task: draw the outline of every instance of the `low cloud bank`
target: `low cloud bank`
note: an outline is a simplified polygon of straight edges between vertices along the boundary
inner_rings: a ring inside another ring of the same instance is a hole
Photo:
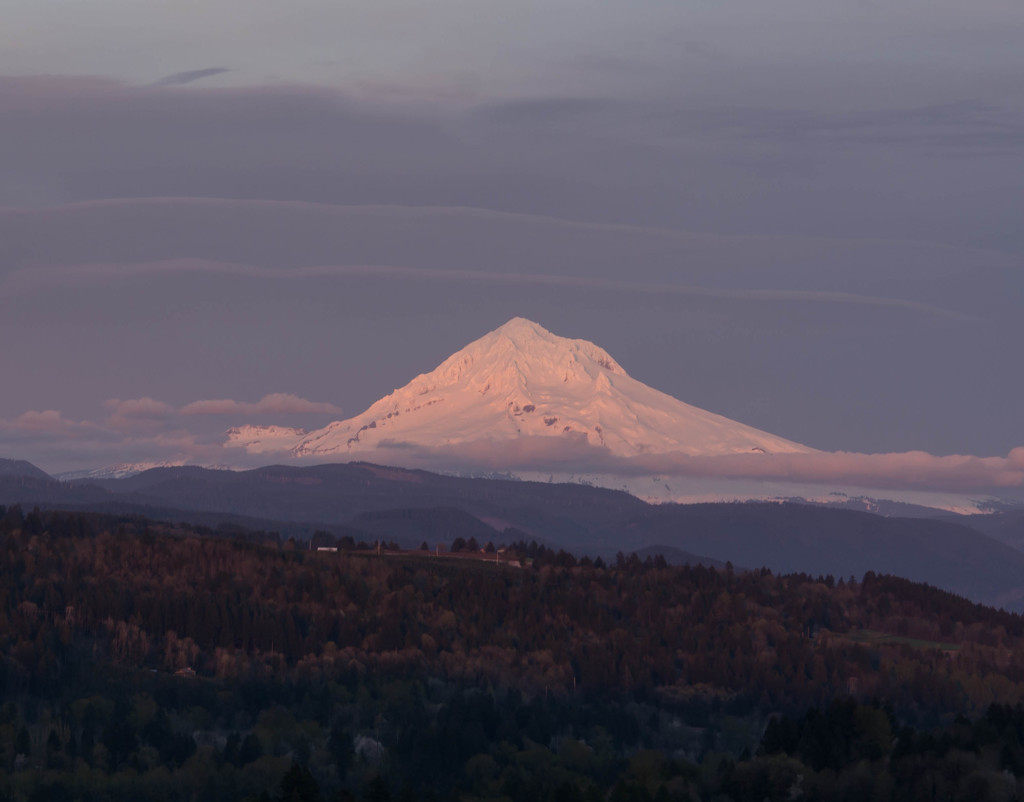
[[[110,399],[103,403],[107,415],[97,421],[69,419],[57,410],[31,410],[11,419],[0,418],[0,456],[23,458],[48,471],[99,467],[106,464],[141,461],[239,465],[238,454],[228,454],[223,447],[223,431],[219,416],[298,415],[337,416],[342,410],[331,403],[311,401],[288,393],[272,393],[255,402],[224,399],[195,401],[180,407],[152,398]],[[243,460],[246,467],[256,466],[257,458]]]
[[[716,457],[691,457],[680,455],[663,455],[659,457],[640,457],[630,461],[640,471],[647,472],[653,469],[665,474],[765,479],[819,483],[845,483],[868,487],[882,487],[898,489],[971,490],[1024,487],[1024,448],[1015,448],[1005,457],[979,457],[967,455],[936,456],[920,451],[897,453],[866,454],[843,452],[822,452],[806,454],[747,454]]]
[[[68,436],[73,437],[83,432],[91,432],[99,428],[87,421],[78,422],[64,418],[59,410],[30,410],[10,421],[0,420],[0,432],[11,433],[25,438],[40,437]]]
[[[581,435],[560,437],[530,436],[508,441],[483,440],[430,449],[413,443],[385,441],[375,449],[294,461],[300,464],[357,460],[429,470],[569,474],[584,478],[591,476],[737,479],[828,486],[851,486],[869,489],[942,491],[993,495],[1024,489],[1024,447],[1015,447],[1006,456],[934,455],[920,451],[885,453],[815,452],[799,454],[737,454],[718,456],[696,456],[675,452],[616,458],[603,447],[592,445]],[[30,411],[10,420],[0,419],[0,454],[43,461],[42,468],[93,465],[128,460],[178,460],[250,467],[270,461],[293,461],[288,453],[244,454],[241,449],[225,449],[219,425],[201,434],[194,424],[223,415],[336,414],[341,411],[331,403],[310,401],[290,394],[270,394],[253,403],[227,399],[194,401],[179,408],[151,398],[107,401],[108,416],[99,422],[69,420],[56,410]]]
[[[740,454],[716,456],[696,456],[669,452],[620,459],[582,440],[555,440],[545,437],[526,437],[507,442],[480,441],[437,449],[426,449],[414,445],[390,442],[373,452],[361,452],[358,458],[370,461],[397,462],[447,470],[470,469],[497,471],[546,471],[627,476],[705,477],[764,480],[820,484],[840,484],[874,488],[986,492],[1024,488],[1024,447],[1013,448],[1005,457],[980,457],[968,455],[938,456],[919,451],[871,454],[840,452],[815,452],[803,454]]]

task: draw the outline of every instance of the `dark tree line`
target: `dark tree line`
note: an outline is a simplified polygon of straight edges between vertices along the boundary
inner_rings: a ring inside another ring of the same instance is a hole
[[[666,565],[663,559],[621,554],[610,566],[519,539],[503,549],[505,560],[437,558],[432,551],[318,552],[261,537],[211,537],[207,530],[134,518],[21,510],[0,508],[0,740],[1,796],[62,799],[205,798],[430,798],[589,799],[786,798],[799,775],[806,798],[850,798],[869,787],[878,798],[913,799],[926,788],[954,794],[1002,792],[993,773],[1014,779],[1023,769],[1024,620],[918,583],[870,573],[860,580]]]

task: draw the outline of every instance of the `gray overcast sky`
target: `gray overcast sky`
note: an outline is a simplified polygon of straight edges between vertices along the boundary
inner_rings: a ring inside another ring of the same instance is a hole
[[[0,452],[54,470],[146,456],[209,455],[224,427],[245,422],[320,425],[338,416],[303,399],[353,413],[515,314],[531,317],[555,332],[599,342],[636,378],[697,405],[824,450],[1002,454],[1024,443],[1019,343],[1024,337],[1024,8],[1019,0],[862,2],[481,2],[207,0],[201,4],[144,0],[7,0],[0,35],[0,347]],[[201,399],[234,399],[238,416],[180,416],[182,406]],[[292,404],[255,404],[272,392],[297,396]],[[124,413],[123,401],[144,398],[159,404]]]

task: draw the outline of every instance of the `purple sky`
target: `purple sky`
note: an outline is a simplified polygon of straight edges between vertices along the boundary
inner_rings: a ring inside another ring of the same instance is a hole
[[[1024,443],[1024,373],[1018,351],[1024,329],[1024,7],[1013,1],[856,3],[830,9],[808,2],[539,3],[302,1],[288,8],[262,0],[212,0],[204,5],[14,1],[0,31],[0,453],[30,460],[51,471],[183,454],[216,463],[222,430],[246,422],[314,426],[349,416],[515,314],[534,319],[558,334],[595,340],[638,379],[693,404],[823,450],[1003,456]]]

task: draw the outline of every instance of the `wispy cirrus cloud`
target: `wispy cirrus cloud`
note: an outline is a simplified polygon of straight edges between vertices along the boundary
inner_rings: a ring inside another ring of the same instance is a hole
[[[164,77],[153,83],[152,86],[157,87],[180,86],[190,84],[203,79],[225,73],[230,71],[228,68],[220,67],[191,70],[175,73]]]
[[[963,321],[978,320],[973,316],[932,304],[907,299],[838,291],[789,289],[739,289],[529,273],[524,272],[504,273],[473,270],[419,268],[381,264],[324,265],[279,269],[199,259],[176,259],[136,264],[92,264],[31,269],[15,272],[0,282],[0,297],[14,297],[52,287],[64,288],[70,283],[151,277],[172,274],[219,274],[267,280],[295,280],[327,278],[400,278],[423,281],[489,285],[529,286],[572,289],[583,289],[664,297],[680,296],[744,302],[776,303],[781,302],[818,303],[886,307]]]
[[[0,217],[0,340],[25,346],[0,350],[0,375],[20,377],[0,396],[0,418],[54,406],[79,421],[112,394],[184,399],[246,398],[266,375],[282,377],[281,387],[356,407],[513,315],[525,315],[607,347],[637,376],[676,397],[809,443],[854,451],[907,449],[994,453],[1018,427],[1022,381],[1012,343],[1022,340],[1020,234],[1022,121],[1015,83],[997,89],[979,72],[934,73],[931,93],[861,74],[863,95],[830,77],[817,94],[798,89],[814,71],[776,82],[750,68],[736,69],[743,91],[709,91],[703,67],[721,69],[689,26],[668,46],[686,65],[656,92],[626,91],[590,64],[584,85],[538,85],[538,91],[445,98],[392,92],[287,85],[231,87],[240,77],[193,70],[166,77],[160,87],[69,77],[0,77],[0,110],[6,147],[1,150]],[[126,432],[174,425],[127,409],[116,417]],[[346,365],[343,385],[325,370],[299,380],[299,351],[307,364]],[[712,37],[706,44],[735,60],[744,49]],[[603,54],[614,72],[627,68],[614,47]],[[191,66],[227,64],[219,50]]]

